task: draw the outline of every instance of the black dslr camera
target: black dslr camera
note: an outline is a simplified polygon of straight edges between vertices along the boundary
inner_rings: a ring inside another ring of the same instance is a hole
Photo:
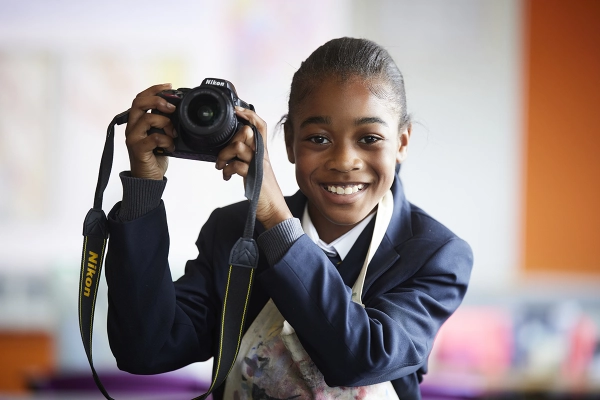
[[[193,89],[185,88],[180,88],[176,90],[166,90],[156,94],[177,107],[173,114],[165,114],[153,109],[151,112],[169,117],[178,135],[174,140],[175,150],[172,154],[161,148],[154,149],[155,154],[171,156],[181,158],[215,162],[220,150],[228,144],[234,135],[246,121],[238,118],[235,114],[234,106],[239,106],[249,109],[254,110],[253,106],[238,98],[235,88],[231,82],[222,79],[206,78],[201,85]],[[151,128],[148,133],[159,132],[165,134],[162,129]]]

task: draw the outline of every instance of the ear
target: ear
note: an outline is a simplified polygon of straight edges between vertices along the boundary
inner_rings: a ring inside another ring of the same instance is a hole
[[[406,160],[407,156],[408,146],[411,134],[412,129],[412,125],[409,123],[406,127],[402,128],[402,130],[399,135],[399,145],[398,152],[396,158],[396,162],[399,164]]]
[[[286,150],[289,162],[293,164],[295,163],[295,156],[293,150],[293,134],[291,124],[287,119],[283,125],[284,131],[284,136],[286,148]]]

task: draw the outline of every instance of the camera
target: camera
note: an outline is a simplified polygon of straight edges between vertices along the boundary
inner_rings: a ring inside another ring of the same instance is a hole
[[[201,85],[195,88],[180,88],[176,90],[166,90],[156,94],[177,107],[173,114],[165,114],[157,110],[151,112],[169,117],[179,137],[174,139],[175,149],[172,153],[160,148],[154,150],[154,154],[197,160],[215,162],[220,150],[228,144],[234,135],[247,121],[241,119],[236,116],[234,108],[237,105],[254,111],[254,107],[239,98],[232,83],[226,80],[214,78],[205,78]],[[164,134],[162,129],[153,128],[148,131],[149,134],[156,132]]]

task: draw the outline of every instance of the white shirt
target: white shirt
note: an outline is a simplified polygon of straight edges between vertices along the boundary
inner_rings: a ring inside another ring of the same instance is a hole
[[[308,210],[308,205],[306,205],[304,211],[302,219],[302,226],[304,231],[311,240],[316,244],[330,257],[338,255],[342,261],[350,250],[364,229],[377,213],[375,211],[370,214],[348,232],[328,244],[321,240],[311,219]]]

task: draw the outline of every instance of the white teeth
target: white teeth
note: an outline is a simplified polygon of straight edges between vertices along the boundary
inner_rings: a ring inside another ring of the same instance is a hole
[[[356,193],[360,190],[362,190],[364,186],[363,184],[358,184],[360,185],[344,186],[333,186],[333,185],[326,187],[329,192],[335,193],[339,195],[347,195],[351,194]]]

